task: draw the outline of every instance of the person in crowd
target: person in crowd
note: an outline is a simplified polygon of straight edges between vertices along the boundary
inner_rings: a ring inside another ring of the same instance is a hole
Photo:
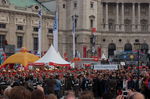
[[[32,91],[31,95],[31,99],[45,99],[45,97],[44,92],[38,89],[37,89],[33,91]]]
[[[16,86],[11,89],[11,90],[9,99],[30,99],[31,97],[31,92],[24,87],[20,86]]]
[[[10,97],[10,95],[12,88],[13,87],[9,86],[4,90],[4,96]]]
[[[58,75],[56,75],[55,80],[56,84],[55,82],[54,90],[56,95],[57,95],[58,99],[61,97],[61,92],[60,94],[61,90],[61,86],[62,84],[60,80]]]
[[[67,91],[65,94],[64,99],[76,99],[75,93],[72,91]]]
[[[51,94],[49,95],[48,95],[44,98],[47,99],[57,99],[57,96],[55,94]]]
[[[90,91],[85,91],[83,92],[82,92],[79,98],[80,99],[95,99],[93,93]]]
[[[0,96],[0,99],[10,99],[8,97],[4,96]]]
[[[55,93],[54,89],[56,81],[52,78],[49,78],[45,80],[43,84],[44,91],[46,95],[48,95],[52,93]]]
[[[122,95],[117,96],[116,99],[145,99],[144,95],[142,93],[136,92],[129,92],[127,97],[126,98]]]

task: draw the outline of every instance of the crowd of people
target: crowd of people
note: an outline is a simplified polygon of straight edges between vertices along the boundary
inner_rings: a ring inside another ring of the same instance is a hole
[[[77,69],[61,71],[48,71],[40,70],[36,71],[36,70],[33,71],[29,70],[25,71],[15,70],[2,70],[0,73],[0,99],[62,99],[60,98],[69,99],[74,99],[77,97],[80,99],[115,99],[118,95],[122,95],[124,91],[132,90],[134,92],[138,92],[142,93],[145,97],[145,99],[150,99],[150,69],[146,68],[143,68],[138,71],[137,68],[127,69],[121,68],[123,69],[115,70],[91,70],[93,69],[79,70]]]

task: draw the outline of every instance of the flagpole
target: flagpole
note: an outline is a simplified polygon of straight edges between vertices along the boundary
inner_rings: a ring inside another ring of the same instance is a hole
[[[39,21],[39,25],[38,29],[39,27],[38,32],[38,53],[41,58],[41,46],[42,36],[41,38],[42,34],[42,6],[39,10],[38,15],[40,19]]]
[[[72,28],[73,42],[73,58],[77,57],[75,56],[76,52],[76,44],[75,40],[76,34],[76,30],[77,22],[76,24],[78,16],[77,15],[73,15],[72,18]]]
[[[73,33],[73,58],[75,58],[75,33]],[[74,32],[75,32],[75,31],[74,30]]]

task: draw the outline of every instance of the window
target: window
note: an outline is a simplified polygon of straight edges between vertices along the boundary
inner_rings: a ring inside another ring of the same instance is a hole
[[[74,8],[77,8],[77,2],[74,2]]]
[[[90,4],[90,8],[93,8],[94,6],[94,2],[91,2]]]
[[[48,33],[53,33],[53,29],[51,28],[49,28],[48,31]]]
[[[141,31],[146,32],[148,31],[148,20],[142,19],[141,22]]]
[[[1,29],[5,29],[6,28],[6,24],[0,23],[0,27]]]
[[[35,37],[33,39],[33,50],[38,50],[38,39],[39,38]]]
[[[38,32],[38,27],[33,27],[33,32]]]
[[[139,42],[139,39],[135,39],[135,42]]]
[[[103,39],[103,42],[107,41],[105,40],[107,39]]]
[[[96,16],[92,15],[90,17],[89,15],[90,24],[90,28],[93,28],[94,27],[94,23],[95,17]]]
[[[66,6],[67,5],[63,4],[63,8],[66,8]]]
[[[22,25],[18,25],[17,28],[17,30],[23,30],[23,26]]]
[[[125,15],[130,15],[130,8],[132,7],[128,6],[124,9],[125,13],[124,11]]]
[[[113,19],[109,19],[108,22],[109,23],[108,26],[110,31],[115,31],[115,20]]]
[[[17,36],[17,48],[21,48],[23,44],[23,36]]]
[[[128,32],[132,30],[132,27],[131,20],[127,19],[124,20],[125,26],[125,31]]]
[[[119,39],[119,42],[122,42],[122,39]]]
[[[3,48],[4,47],[5,39],[5,35],[0,35],[0,48]]]
[[[90,27],[93,28],[93,24],[94,22],[92,18],[90,21]]]

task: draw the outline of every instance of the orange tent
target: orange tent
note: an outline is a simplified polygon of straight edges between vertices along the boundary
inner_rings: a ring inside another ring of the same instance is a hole
[[[22,48],[21,51],[7,58],[4,62],[0,67],[1,68],[6,65],[9,64],[21,64],[26,67],[29,63],[32,63],[38,60],[39,58],[39,57],[33,54],[28,53],[26,49],[24,48]]]

